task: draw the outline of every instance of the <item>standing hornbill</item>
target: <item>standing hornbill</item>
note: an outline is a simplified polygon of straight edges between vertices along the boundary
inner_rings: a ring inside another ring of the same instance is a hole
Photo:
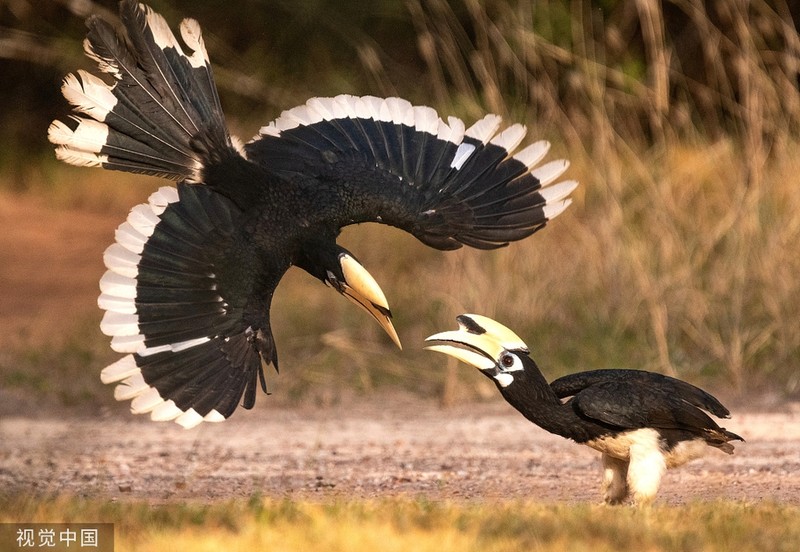
[[[522,340],[506,327],[484,316],[465,314],[458,317],[459,330],[439,333],[429,337],[427,341],[440,343],[426,348],[450,355],[477,368],[494,382],[504,398],[529,420],[550,432],[586,445],[601,452],[604,469],[603,488],[605,502],[612,504],[623,502],[631,492],[636,504],[647,504],[654,499],[665,471],[703,455],[709,445],[732,455],[734,448],[730,440],[743,440],[740,436],[718,426],[703,410],[722,418],[729,418],[729,412],[715,397],[690,384],[664,375],[638,370],[596,370],[565,376],[548,384]]]
[[[266,392],[263,365],[279,366],[269,316],[272,295],[286,270],[297,265],[366,310],[400,346],[384,293],[353,255],[335,243],[342,226],[375,221],[403,229],[431,247],[448,251],[465,245],[488,250],[528,237],[568,207],[575,181],[554,182],[569,165],[564,159],[537,166],[550,147],[542,140],[515,152],[525,135],[524,125],[513,125],[498,133],[500,117],[489,114],[466,130],[463,121],[450,116],[445,123],[432,108],[417,106],[398,98],[354,97],[315,98],[285,112],[245,145],[231,136],[227,130],[198,22],[186,18],[180,25],[181,46],[161,15],[131,0],[120,3],[121,33],[101,17],[89,17],[85,51],[110,81],[81,70],[66,77],[61,91],[76,113],[68,121],[54,121],[47,132],[59,158],[67,163],[161,176],[178,181],[177,187],[162,187],[130,212],[103,257],[108,270],[100,281],[99,306],[106,311],[100,326],[114,350],[128,355],[102,370],[101,381],[116,384],[115,398],[130,401],[133,413],[150,413],[153,420],[173,420],[185,427],[228,418],[241,401],[247,409],[253,407],[258,380]]]

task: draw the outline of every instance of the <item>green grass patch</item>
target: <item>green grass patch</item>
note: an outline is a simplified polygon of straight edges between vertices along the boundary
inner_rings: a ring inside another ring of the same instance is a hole
[[[460,503],[402,499],[305,502],[259,498],[204,504],[187,503],[152,505],[141,502],[114,502],[63,497],[44,499],[14,496],[3,499],[0,514],[1,522],[106,522],[115,524],[116,551],[250,550],[403,551],[478,551],[535,550],[605,551],[616,550],[793,551],[800,548],[800,507],[768,503],[753,504],[732,502],[695,503],[682,506],[659,506],[643,509],[582,504],[572,505],[539,504],[532,502]]]
[[[58,405],[90,408],[114,403],[113,398],[99,378],[100,369],[115,359],[116,355],[108,350],[108,341],[98,330],[98,316],[92,315],[80,320],[64,334],[53,338],[49,346],[43,347],[38,341],[9,347],[0,358],[0,387],[37,397],[37,404],[43,401]]]

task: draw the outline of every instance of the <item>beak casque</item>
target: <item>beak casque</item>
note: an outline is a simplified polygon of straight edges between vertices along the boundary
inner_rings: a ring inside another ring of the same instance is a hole
[[[465,314],[456,318],[459,324],[459,330],[438,333],[427,338],[425,342],[440,342],[441,344],[427,346],[426,349],[446,354],[482,370],[488,370],[496,368],[496,363],[505,351],[514,350],[528,351],[527,347],[523,341],[512,331],[496,321],[480,315]]]
[[[340,282],[340,292],[351,301],[365,310],[376,320],[397,346],[402,350],[402,346],[396,331],[391,321],[391,313],[385,295],[376,281],[363,266],[350,255],[343,254],[338,258],[345,282]]]

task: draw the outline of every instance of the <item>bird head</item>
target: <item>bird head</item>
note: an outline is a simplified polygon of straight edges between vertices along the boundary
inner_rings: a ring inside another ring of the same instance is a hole
[[[464,314],[457,317],[459,330],[438,333],[427,338],[425,342],[438,342],[438,344],[427,346],[426,349],[443,353],[476,367],[486,376],[493,379],[500,388],[504,389],[513,383],[516,378],[523,375],[530,360],[528,347],[515,333],[501,324],[487,317],[471,314]]]
[[[398,347],[402,348],[398,335],[391,321],[392,315],[386,298],[381,288],[372,276],[351,253],[331,240],[321,240],[308,243],[295,263],[298,267],[302,268],[338,292],[370,314],[380,325]]]

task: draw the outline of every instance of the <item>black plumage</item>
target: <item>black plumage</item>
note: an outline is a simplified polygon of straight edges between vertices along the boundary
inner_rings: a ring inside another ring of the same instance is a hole
[[[658,389],[694,406],[707,411],[720,418],[729,418],[730,412],[717,399],[700,388],[678,379],[660,374],[641,370],[621,369],[603,369],[571,374],[558,378],[550,383],[550,387],[559,398],[567,398],[591,387],[600,387],[604,385],[617,385],[621,382],[644,389]],[[626,390],[620,388],[618,394]]]
[[[102,277],[99,304],[106,312],[100,329],[112,337],[112,348],[127,355],[102,371],[103,382],[118,383],[115,394],[119,400],[132,400],[131,409],[159,420],[173,419],[186,427],[227,418],[241,399],[245,407],[253,406],[257,384],[266,387],[262,364],[279,365],[269,317],[272,295],[285,272],[293,265],[302,268],[369,312],[399,345],[385,296],[367,271],[335,241],[343,226],[365,222],[390,224],[407,231],[426,244],[445,251],[466,245],[488,250],[531,235],[568,206],[575,182],[552,183],[569,165],[563,159],[538,166],[549,146],[541,141],[514,152],[526,133],[522,125],[512,125],[498,134],[500,118],[491,114],[467,129],[459,119],[441,120],[434,110],[394,98],[354,97],[316,98],[285,112],[245,146],[229,135],[198,23],[188,18],[180,24],[181,44],[160,15],[131,0],[120,3],[121,34],[100,17],[89,18],[85,50],[111,82],[83,71],[66,77],[62,91],[78,115],[66,122],[54,121],[48,132],[59,159],[72,164],[156,175],[178,181],[177,187],[162,187],[144,204],[134,207],[104,256],[108,272]]]
[[[647,503],[654,499],[664,471],[702,455],[709,445],[732,455],[734,448],[730,441],[743,438],[719,426],[704,410],[723,418],[729,418],[729,411],[714,397],[693,385],[664,375],[638,370],[598,370],[568,375],[548,383],[532,358],[525,343],[510,330],[493,320],[477,315],[460,315],[458,319],[460,330],[433,335],[427,340],[441,343],[428,348],[453,356],[478,368],[494,381],[505,400],[532,422],[550,432],[589,446],[601,452],[605,468],[604,483],[605,501],[618,504],[632,493],[637,503]]]

